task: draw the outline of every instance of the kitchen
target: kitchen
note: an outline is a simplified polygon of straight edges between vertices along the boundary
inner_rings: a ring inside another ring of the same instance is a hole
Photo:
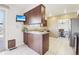
[[[25,45],[21,47],[24,47],[26,49],[28,46],[28,48],[31,47],[29,48],[31,49],[27,49],[28,50],[32,49],[35,52],[32,53],[30,52],[25,54],[35,54],[33,53],[36,52],[38,54],[43,55],[47,55],[45,54],[50,55],[50,54],[52,55],[56,55],[65,54],[63,55],[73,54],[71,55],[75,54],[75,53],[70,45],[74,44],[73,43],[73,40],[70,40],[71,34],[70,36],[71,32],[71,23],[72,25],[71,21],[72,17],[73,19],[77,18],[78,20],[78,16],[76,10],[75,12],[69,12],[67,14],[65,13],[60,13],[60,11],[63,12],[62,9],[63,11],[67,7],[67,8],[71,8],[71,9],[67,9],[71,11],[71,10],[73,11],[73,9],[74,9],[79,5],[70,4],[72,5],[65,4],[61,5],[61,4],[56,5],[52,4],[51,5],[47,4],[41,5],[43,4],[37,5],[29,4],[27,5],[23,4],[25,5],[19,5],[21,4],[17,5],[7,5],[11,7],[8,9],[9,11],[9,16],[11,16],[7,18],[10,18],[7,20],[12,22],[8,22],[7,25],[8,29],[7,27],[7,32],[5,33],[7,33],[6,37],[8,40],[9,41],[13,39],[15,40],[13,44],[11,43],[10,42],[9,46],[14,44],[16,41],[15,47],[12,47],[16,49],[13,49],[10,51],[9,52],[17,50],[19,47],[20,46],[24,44]],[[26,20],[24,22],[18,21],[16,21],[16,16],[19,16],[17,15],[25,16]],[[19,50],[27,52],[28,51],[24,50],[22,50],[22,48]],[[19,53],[14,53],[17,54],[21,54],[21,52],[17,52]],[[26,10],[28,9],[25,7],[30,7],[30,9]],[[51,12],[53,12],[51,17],[50,11]],[[59,8],[55,7],[57,6],[61,7]],[[50,10],[50,7],[54,7],[52,8]],[[56,11],[57,13],[59,15],[56,15]],[[71,6],[75,6],[72,8],[71,7]],[[19,8],[15,8],[15,6],[17,7]],[[9,50],[9,47],[7,46],[8,48]],[[5,44],[7,45],[8,45],[9,44]],[[9,54],[11,54],[10,52]]]

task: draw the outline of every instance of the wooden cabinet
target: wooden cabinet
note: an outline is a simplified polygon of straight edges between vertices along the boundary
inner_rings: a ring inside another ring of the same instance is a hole
[[[24,13],[24,14],[26,17],[26,21],[24,23],[25,25],[30,24],[36,24],[34,23],[44,24],[45,27],[45,6],[41,4],[41,5],[38,6],[29,11]]]
[[[43,25],[43,26],[47,26],[47,20],[44,20]]]
[[[27,43],[28,47],[32,48],[34,50],[40,54],[41,54],[41,55],[46,53],[48,51],[49,45],[49,34],[48,33],[46,34],[38,34],[32,33],[28,33],[28,37],[27,41],[28,39]]]
[[[33,41],[34,37],[33,39],[33,34],[28,33],[28,44],[27,45],[32,48],[33,48],[33,44],[34,40]]]
[[[45,52],[48,51],[49,47],[49,34],[44,34],[43,37],[43,43],[42,41],[43,47],[43,53],[47,53]]]
[[[41,17],[43,26],[47,26],[47,23],[45,19],[45,7],[43,6],[41,6]]]
[[[29,38],[28,42],[28,46],[40,54],[42,54],[42,40],[37,38],[41,38],[43,36],[34,34],[29,33],[28,36],[28,40]]]
[[[23,40],[26,45],[28,42],[28,33],[24,33],[23,35],[24,37],[23,36],[24,39]]]

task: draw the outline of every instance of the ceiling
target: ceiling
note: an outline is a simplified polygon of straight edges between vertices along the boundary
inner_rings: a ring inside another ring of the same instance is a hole
[[[79,9],[79,4],[51,4],[49,5],[45,5],[46,7],[46,15],[48,16],[52,16],[53,14],[53,16],[62,14],[67,13],[74,12],[78,11],[76,10]]]
[[[46,16],[53,16],[62,14],[67,13],[74,12],[78,11],[76,10],[79,9],[79,4],[44,4],[44,5],[46,8]],[[39,5],[40,4],[11,4],[7,6],[13,6],[17,8],[18,8],[24,12],[26,12]]]

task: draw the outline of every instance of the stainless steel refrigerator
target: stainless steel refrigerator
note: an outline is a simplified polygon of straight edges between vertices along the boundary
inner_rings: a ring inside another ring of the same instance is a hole
[[[78,55],[79,55],[79,18],[72,18],[71,21],[71,25],[70,38],[70,45],[73,49],[75,54]]]

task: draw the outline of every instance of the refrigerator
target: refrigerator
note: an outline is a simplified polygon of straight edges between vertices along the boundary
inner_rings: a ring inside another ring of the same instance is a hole
[[[71,29],[70,34],[70,38],[69,42],[70,40],[70,45],[73,49],[75,54],[78,55],[79,55],[79,41],[78,43],[79,39],[79,18],[72,18],[71,21]]]

